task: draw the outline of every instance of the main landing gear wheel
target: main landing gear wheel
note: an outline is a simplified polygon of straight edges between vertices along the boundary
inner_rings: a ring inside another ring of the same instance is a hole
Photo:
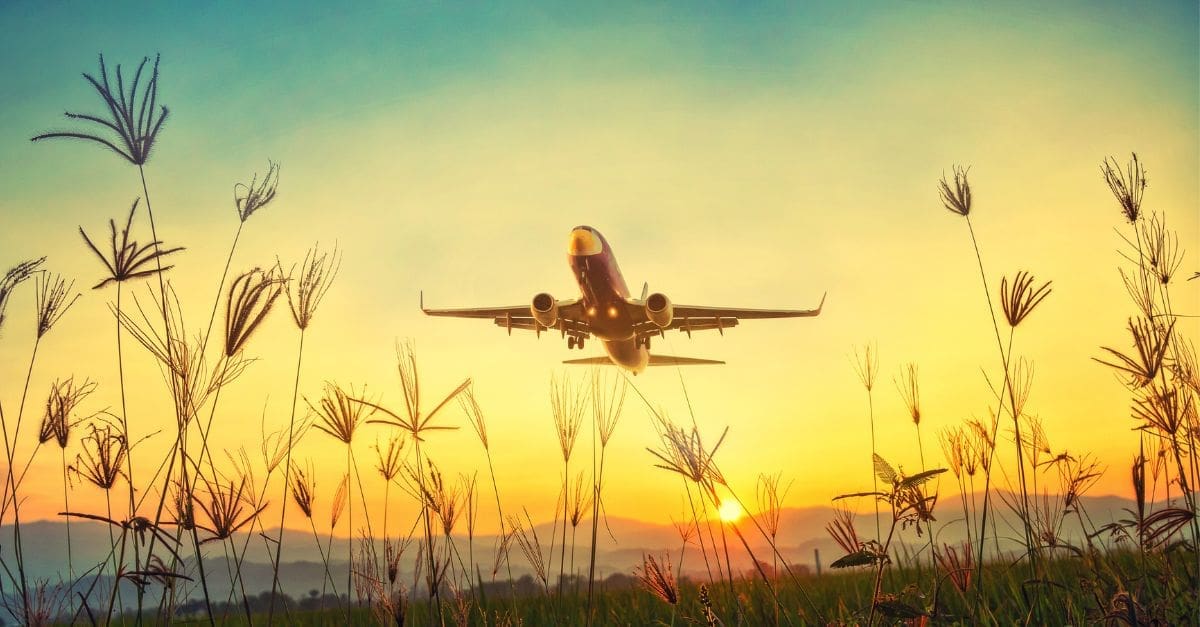
[[[576,338],[572,336],[573,337],[568,337],[567,342],[568,349],[574,349],[576,344]]]
[[[583,349],[585,344],[585,338],[581,337],[577,339],[577,345],[579,349]]]

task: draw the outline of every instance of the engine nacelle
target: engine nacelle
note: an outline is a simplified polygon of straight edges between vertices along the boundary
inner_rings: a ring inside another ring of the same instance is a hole
[[[556,325],[558,318],[558,304],[554,297],[548,293],[539,293],[533,297],[531,304],[531,312],[534,319],[543,326],[547,328],[552,328]]]
[[[660,328],[665,328],[669,326],[673,319],[673,308],[670,300],[663,293],[653,293],[645,300],[645,312],[648,319]]]

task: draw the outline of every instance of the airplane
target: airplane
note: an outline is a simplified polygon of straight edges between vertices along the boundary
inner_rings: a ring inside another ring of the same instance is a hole
[[[739,320],[775,318],[814,317],[821,313],[825,296],[815,310],[757,309],[676,305],[663,293],[648,294],[648,284],[644,285],[640,298],[631,297],[610,245],[600,232],[589,226],[577,226],[569,233],[568,260],[580,291],[580,298],[560,300],[545,292],[536,294],[529,304],[500,307],[433,309],[425,307],[422,292],[420,307],[429,316],[491,319],[511,335],[513,329],[530,330],[539,336],[543,331],[558,330],[570,349],[583,349],[587,339],[594,337],[600,340],[608,356],[566,360],[564,364],[616,365],[637,375],[648,366],[723,364],[723,361],[650,354],[651,341],[654,336],[665,337],[665,332],[674,329],[690,335],[695,331],[716,330],[723,335],[725,330],[738,325]]]

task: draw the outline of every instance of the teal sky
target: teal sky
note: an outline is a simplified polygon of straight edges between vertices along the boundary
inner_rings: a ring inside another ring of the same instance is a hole
[[[136,170],[89,144],[28,142],[36,132],[70,127],[61,111],[97,111],[98,101],[79,73],[96,71],[96,53],[129,67],[146,54],[162,53],[160,96],[172,113],[146,171],[163,240],[188,247],[172,274],[193,320],[205,319],[236,221],[231,188],[274,159],[283,164],[279,199],[247,224],[234,270],[296,258],[317,239],[345,251],[342,274],[314,326],[303,393],[317,395],[322,379],[369,384],[389,401],[398,401],[391,352],[394,338],[414,337],[432,393],[472,375],[509,451],[498,461],[534,514],[552,508],[555,473],[516,482],[521,468],[554,459],[546,384],[568,353],[558,338],[507,337],[488,323],[423,319],[416,308],[418,289],[436,306],[516,304],[541,291],[574,296],[564,257],[567,231],[585,222],[606,233],[631,286],[644,282],[687,304],[810,307],[828,290],[827,313],[817,320],[747,324],[722,337],[670,337],[665,353],[729,360],[729,367],[685,372],[704,429],[732,428],[725,455],[744,491],[759,471],[798,476],[795,503],[812,503],[861,487],[844,478],[862,468],[866,403],[846,356],[856,344],[875,339],[881,347],[885,454],[912,467],[917,457],[891,378],[906,361],[921,364],[930,453],[938,429],[987,412],[987,391],[978,370],[998,361],[964,226],[938,203],[935,182],[954,163],[971,164],[977,202],[976,225],[993,280],[1024,268],[1054,282],[1055,290],[1018,349],[1038,364],[1033,409],[1043,415],[1053,443],[1096,452],[1118,469],[1128,453],[1127,395],[1109,373],[1089,360],[1101,345],[1120,344],[1129,306],[1116,273],[1119,215],[1098,171],[1102,157],[1138,150],[1151,169],[1147,207],[1166,212],[1187,253],[1182,271],[1195,271],[1200,250],[1200,9],[1193,3],[861,3],[771,3],[500,4],[389,3],[345,8],[198,3],[194,7],[17,3],[0,5],[0,57],[7,61],[0,103],[0,267],[46,253],[51,268],[77,277],[85,296],[59,328],[31,387],[36,398],[54,377],[72,373],[101,380],[100,405],[115,404],[109,291],[91,292],[100,268],[81,246],[76,227],[98,233],[140,193]],[[227,425],[287,410],[295,331],[280,312],[251,347],[262,358],[217,415]],[[649,468],[650,428],[639,405],[631,402],[616,476],[629,482],[609,503],[616,513],[635,515],[644,502],[674,502],[675,484],[632,481]],[[0,395],[8,411],[28,361],[27,296],[14,300],[0,342]],[[129,412],[147,434],[163,407],[161,383],[151,364],[137,355],[131,369],[146,382]],[[673,416],[686,414],[674,371],[638,380]],[[446,466],[465,471],[478,461],[466,432],[446,436]],[[1200,311],[1194,284],[1177,286],[1180,311]],[[1101,491],[1124,491],[1125,477],[1115,470]],[[231,428],[220,445],[236,447],[244,434]]]

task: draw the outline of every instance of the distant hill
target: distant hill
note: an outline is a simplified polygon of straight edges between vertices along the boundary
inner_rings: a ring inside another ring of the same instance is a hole
[[[674,526],[610,516],[598,532],[597,577],[630,572],[642,561],[643,554],[669,552],[672,563],[678,566],[683,544]],[[825,530],[835,511],[828,506],[783,509],[777,545],[782,556],[793,566],[816,570],[818,557],[824,567],[842,554]],[[65,581],[69,578],[65,537],[66,523],[59,521],[35,521],[21,524],[27,576],[32,580]],[[324,587],[324,567],[310,531],[286,530],[280,583],[286,593],[299,597]],[[90,585],[96,564],[108,557],[110,528],[102,523],[79,520],[71,523],[74,574],[79,580],[75,589],[82,592]],[[266,542],[255,534],[242,566],[243,582],[248,595],[270,589],[272,574]],[[224,599],[231,593],[230,571],[222,543],[214,541],[203,546],[210,597]],[[938,520],[934,527],[938,543],[954,544],[966,539],[957,495],[938,503]],[[1133,501],[1116,496],[1084,497],[1083,503],[1092,525],[1098,526],[1126,516],[1124,509],[1133,509]],[[345,593],[347,538],[333,537],[330,567],[338,592]],[[748,518],[737,525],[758,558],[768,565],[774,561],[770,547]],[[480,536],[474,540],[475,557],[484,580],[490,580],[495,536]],[[696,578],[706,577],[705,560],[693,540],[682,556],[684,573]],[[735,569],[748,572],[754,566],[731,529],[724,537]],[[576,572],[586,575],[590,521],[580,524],[574,562]],[[1014,538],[1020,535],[1015,518],[998,498],[996,525],[1001,537]],[[863,501],[855,525],[862,539],[875,537],[873,507]],[[910,528],[899,535],[901,550],[917,551],[929,541]],[[533,572],[514,543],[511,551],[513,576],[520,577]],[[1066,517],[1060,536],[1071,541],[1082,538],[1077,517]],[[411,583],[413,562],[417,554],[415,542],[402,559],[400,577]],[[184,541],[178,551],[188,563],[184,570],[195,579],[197,573],[190,541]],[[11,565],[12,528],[6,524],[0,531],[0,549]],[[193,597],[200,594],[198,582],[182,582],[180,593]],[[538,524],[538,536],[544,544],[550,543],[552,523]],[[466,537],[454,537],[464,561],[469,560]],[[720,524],[712,523],[712,539],[720,546],[722,542]],[[132,586],[122,585],[122,599],[134,599]],[[1001,541],[1001,550],[1015,550],[1015,540]],[[248,540],[244,533],[235,537],[239,548]],[[551,572],[559,572],[556,550]],[[566,560],[569,568],[571,551],[568,545]],[[98,586],[107,589],[107,577]],[[709,540],[709,530],[704,529],[706,544]]]

